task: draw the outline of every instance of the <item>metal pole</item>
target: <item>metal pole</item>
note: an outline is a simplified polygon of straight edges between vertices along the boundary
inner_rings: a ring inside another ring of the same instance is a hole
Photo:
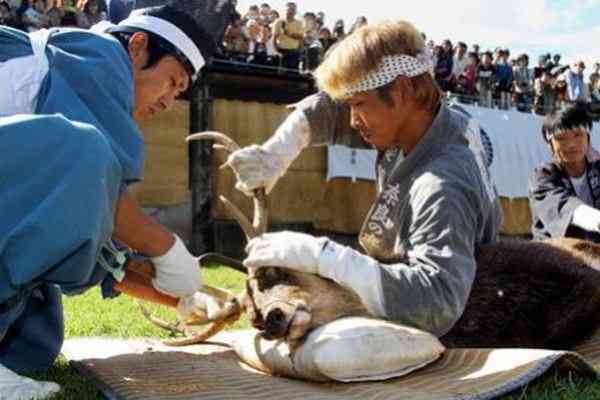
[[[189,181],[192,198],[192,229],[191,250],[193,254],[198,255],[214,250],[214,222],[212,216],[212,188],[211,165],[213,152],[211,141],[194,141],[189,144]],[[190,107],[190,128],[192,133],[208,130],[211,128],[212,102],[209,85],[204,81],[197,84],[191,96]]]

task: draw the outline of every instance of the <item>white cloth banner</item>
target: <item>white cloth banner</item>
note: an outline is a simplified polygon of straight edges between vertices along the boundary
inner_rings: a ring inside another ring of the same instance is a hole
[[[490,171],[500,196],[511,198],[522,198],[528,196],[529,181],[535,168],[550,160],[551,156],[550,149],[542,138],[541,131],[543,117],[532,114],[513,111],[506,111],[461,105],[459,106],[477,120],[488,139],[489,149],[492,161]],[[328,166],[327,179],[342,178],[375,180],[375,166],[376,154],[374,150],[351,149],[345,146],[333,145],[328,148]],[[600,128],[595,124],[591,135],[592,145],[595,149],[600,149]]]
[[[341,145],[330,145],[328,148],[328,160],[327,181],[336,178],[350,178],[354,183],[357,179],[372,180],[376,180],[375,170],[375,166],[377,154],[376,150],[356,149]]]

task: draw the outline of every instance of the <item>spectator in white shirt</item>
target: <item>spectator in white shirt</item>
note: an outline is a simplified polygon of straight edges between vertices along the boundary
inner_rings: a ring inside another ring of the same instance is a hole
[[[455,80],[457,81],[463,73],[465,69],[469,62],[467,55],[467,45],[463,42],[459,42],[455,49],[455,53],[453,63],[453,75]]]

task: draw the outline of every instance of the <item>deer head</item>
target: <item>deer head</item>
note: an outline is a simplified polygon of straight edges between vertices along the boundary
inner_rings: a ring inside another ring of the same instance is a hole
[[[359,298],[352,292],[330,281],[311,274],[304,274],[278,267],[247,268],[246,291],[233,300],[225,294],[221,294],[225,300],[224,304],[230,304],[229,308],[225,307],[219,321],[211,321],[214,325],[198,335],[167,343],[174,345],[193,344],[206,340],[223,328],[240,313],[245,311],[249,320],[255,328],[259,329],[267,339],[284,339],[293,347],[298,344],[310,329],[345,315],[365,315],[366,311]],[[253,190],[254,214],[252,222],[233,204],[223,196],[219,197],[231,215],[239,224],[249,241],[267,231],[268,219],[268,211],[266,194],[264,188]],[[216,143],[212,146],[232,153],[240,148],[237,144],[224,134],[212,131],[194,134],[188,137],[186,141],[199,140],[210,140]],[[185,329],[166,324],[161,321],[159,326],[175,331],[187,333]],[[154,323],[160,323],[154,317]],[[200,323],[207,323],[201,319]]]

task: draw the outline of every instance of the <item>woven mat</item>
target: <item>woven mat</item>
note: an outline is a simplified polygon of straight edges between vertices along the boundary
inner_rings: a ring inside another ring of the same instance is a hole
[[[374,400],[392,399],[413,400],[478,400],[491,399],[515,390],[554,368],[562,372],[572,371],[581,375],[596,376],[596,370],[600,370],[600,331],[597,336],[572,352],[514,349],[448,349],[442,358],[424,369],[401,378],[384,382],[352,384],[316,384],[262,374],[242,364],[233,351],[224,346],[208,345],[179,348],[166,347],[154,340],[124,340],[104,338],[84,338],[67,340],[62,352],[79,371],[92,379],[109,400],[163,399],[168,400],[224,399],[289,400],[335,400],[341,399]],[[244,332],[226,332],[216,337],[214,342],[230,343],[233,337]]]

